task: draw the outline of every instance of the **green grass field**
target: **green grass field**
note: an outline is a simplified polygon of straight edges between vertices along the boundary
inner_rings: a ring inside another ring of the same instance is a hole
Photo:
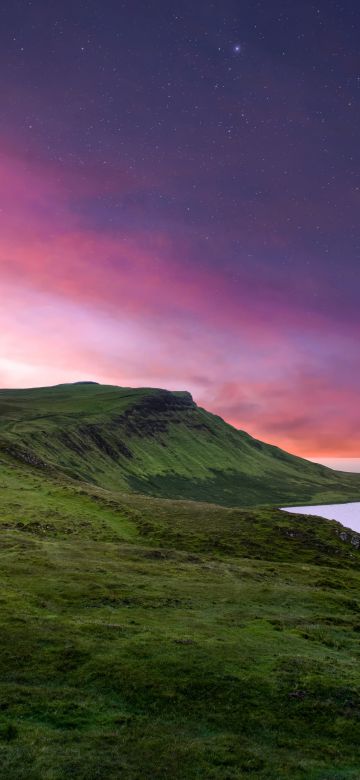
[[[271,507],[232,507],[137,494],[125,482],[116,489],[99,487],[100,479],[73,479],[59,462],[68,451],[54,449],[60,432],[53,417],[45,423],[39,412],[51,415],[51,403],[33,410],[33,422],[8,398],[6,412],[3,405],[0,459],[0,624],[0,776],[12,780],[108,780],[185,780],[258,778],[262,780],[344,780],[360,778],[360,655],[359,536],[335,523],[319,519],[294,517]],[[85,456],[85,470],[91,466],[91,453]],[[28,462],[28,452],[35,453],[35,462]],[[76,429],[86,423],[73,419]]]

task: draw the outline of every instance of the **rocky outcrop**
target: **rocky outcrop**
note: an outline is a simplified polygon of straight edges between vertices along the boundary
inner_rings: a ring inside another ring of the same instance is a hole
[[[354,533],[355,532],[350,532],[343,530],[345,531],[338,531],[339,538],[344,542],[346,543],[350,543],[352,545],[357,549],[359,549],[360,545],[360,534]]]
[[[45,469],[49,469],[50,465],[43,460],[37,455],[33,452],[27,449],[21,448],[15,445],[11,444],[2,444],[1,447],[2,451],[9,455],[13,458],[26,464],[33,466],[37,468]]]

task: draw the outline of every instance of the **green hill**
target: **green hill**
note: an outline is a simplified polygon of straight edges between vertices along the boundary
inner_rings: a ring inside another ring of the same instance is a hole
[[[6,456],[112,490],[132,491],[160,497],[209,501],[229,506],[246,506],[277,503],[328,502],[360,498],[360,476],[341,474],[286,453],[278,448],[263,443],[225,423],[222,419],[197,406],[189,393],[152,389],[133,389],[98,385],[94,383],[78,383],[34,390],[0,391],[0,451]]]
[[[245,780],[355,780],[359,777],[360,749],[358,734],[360,711],[359,633],[360,629],[360,535],[322,518],[293,516],[270,506],[270,496],[335,495],[349,498],[357,493],[357,477],[336,474],[258,442],[197,407],[187,394],[148,390],[129,390],[81,384],[34,391],[0,391],[0,776],[12,780]],[[218,502],[268,503],[262,507],[241,507],[149,496],[150,492],[199,496],[209,490]]]

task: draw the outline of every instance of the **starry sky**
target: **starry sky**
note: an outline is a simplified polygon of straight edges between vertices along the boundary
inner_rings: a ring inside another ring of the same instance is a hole
[[[128,386],[141,385],[191,390],[195,401],[256,436],[303,455],[315,457],[360,457],[359,364],[360,288],[360,227],[359,216],[360,5],[350,1],[169,0],[2,0],[0,14],[0,387],[21,387],[89,379]]]

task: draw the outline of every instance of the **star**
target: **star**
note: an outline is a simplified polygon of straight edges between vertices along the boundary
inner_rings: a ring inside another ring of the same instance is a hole
[[[234,54],[240,54],[242,50],[241,44],[238,43],[233,46],[233,50]]]

